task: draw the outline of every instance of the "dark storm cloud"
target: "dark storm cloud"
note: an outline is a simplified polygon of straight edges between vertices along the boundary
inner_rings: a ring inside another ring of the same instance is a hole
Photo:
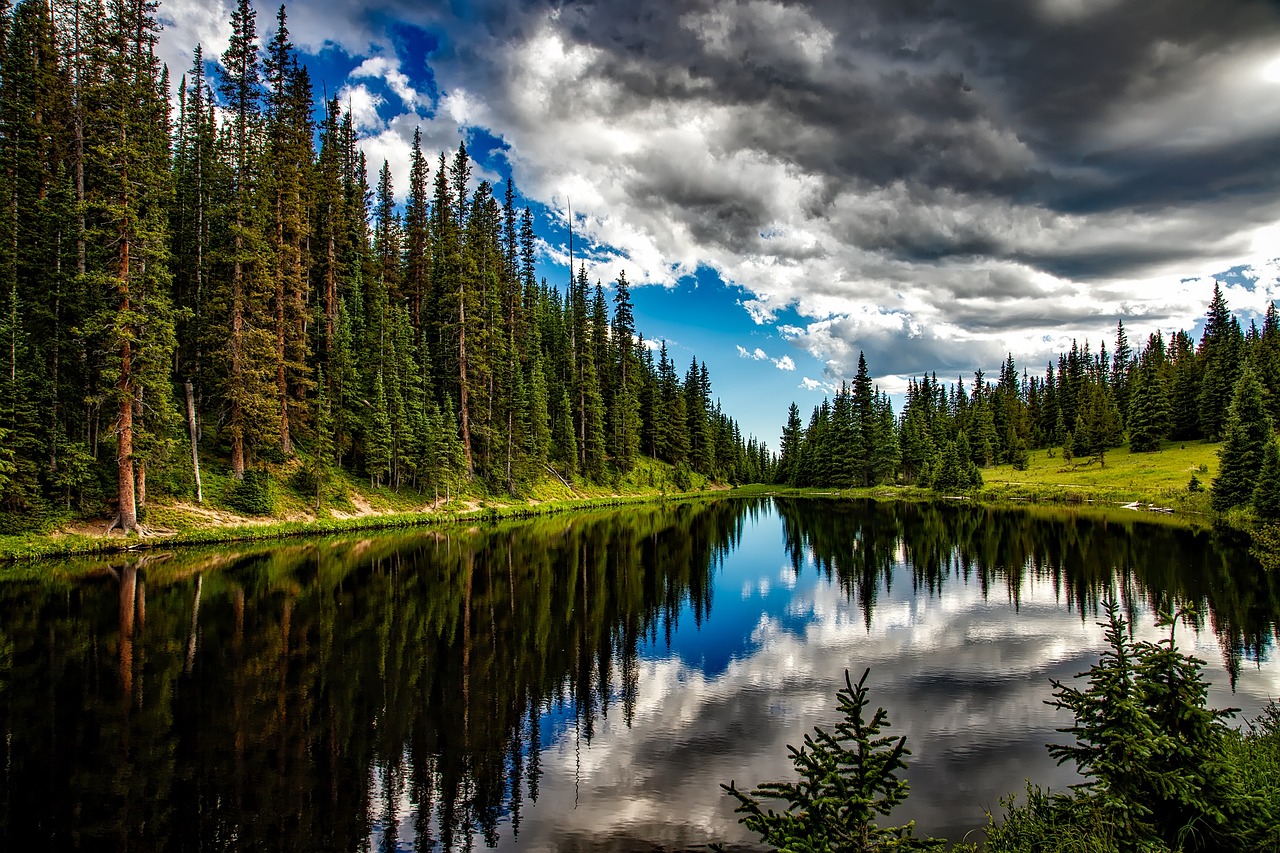
[[[1128,109],[1151,107],[1212,70],[1212,64],[1276,46],[1280,23],[1274,4],[1185,0],[1158,4],[1080,0],[927,2],[825,0],[782,6],[641,0],[559,5],[556,26],[569,42],[595,50],[588,76],[614,86],[603,121],[655,103],[742,107],[720,139],[727,146],[766,153],[821,181],[824,190],[809,198],[808,217],[830,219],[835,198],[901,184],[915,192],[943,191],[1074,215],[1188,204],[1240,193],[1265,198],[1280,186],[1280,127],[1266,126],[1247,138],[1233,138],[1227,127],[1215,143],[1154,151],[1146,138],[1127,146],[1109,140],[1104,130]],[[1231,220],[1202,221],[1197,240],[1174,247],[1142,245],[1060,259],[1014,247],[996,223],[978,222],[956,233],[942,233],[906,219],[884,234],[853,222],[858,247],[904,260],[935,260],[963,254],[1017,259],[1053,274],[1089,278],[1123,275],[1146,268],[1146,255],[1170,249],[1191,259],[1238,226]],[[751,242],[742,235],[768,225],[767,211],[739,196],[736,187],[686,196],[687,185],[647,175],[633,189],[691,227],[699,240],[741,253]],[[529,4],[516,11],[501,4],[485,7],[489,29],[515,39],[528,32],[541,9]],[[563,103],[573,107],[577,96],[569,90]]]
[[[298,41],[317,50],[330,38],[352,56],[383,55],[388,86],[398,60],[411,80],[431,79],[422,100],[363,141],[366,148],[404,166],[411,127],[427,119],[441,139],[482,129],[502,140],[516,181],[530,197],[561,213],[571,196],[583,237],[602,247],[601,278],[625,269],[632,281],[671,283],[703,266],[748,294],[740,303],[761,324],[794,310],[804,328],[785,334],[840,376],[865,348],[877,375],[998,365],[1007,351],[1037,361],[1065,336],[1104,337],[1122,315],[1135,336],[1192,325],[1202,314],[1212,285],[1181,281],[1280,256],[1280,10],[1276,3],[1196,0],[602,0],[598,2],[437,2],[333,0],[322,7],[301,3],[290,14]],[[428,29],[436,46],[416,70],[386,35],[388,22]],[[204,36],[210,17],[192,0],[163,0],[179,30]]]

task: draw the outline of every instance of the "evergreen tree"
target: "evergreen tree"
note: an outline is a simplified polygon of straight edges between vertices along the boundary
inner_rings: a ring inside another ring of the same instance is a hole
[[[380,370],[375,376],[372,406],[366,449],[366,460],[371,486],[382,485],[383,477],[391,472],[393,459],[393,442],[392,425],[384,383],[383,375]]]
[[[313,416],[313,421],[315,428],[315,442],[312,450],[311,473],[315,490],[315,508],[318,513],[323,503],[324,490],[330,477],[334,451],[333,422],[332,412],[322,369],[317,371],[315,402]]]
[[[284,5],[278,10],[276,31],[268,49],[264,69],[267,86],[266,107],[266,160],[271,166],[263,171],[262,193],[270,203],[267,228],[272,282],[271,309],[275,342],[275,394],[278,407],[279,445],[282,455],[293,455],[292,425],[306,413],[302,395],[310,384],[308,362],[310,353],[305,332],[307,316],[307,245],[309,234],[306,212],[307,190],[305,182],[312,160],[312,94],[309,76],[298,66],[288,34]]]
[[[789,409],[787,423],[780,438],[780,454],[774,480],[775,484],[796,485],[798,476],[798,467],[800,451],[803,440],[803,427],[798,406],[793,402]]]
[[[1080,394],[1079,415],[1076,429],[1073,433],[1074,441],[1073,454],[1077,456],[1096,456],[1101,466],[1105,467],[1105,453],[1107,449],[1118,446],[1122,440],[1119,418],[1115,403],[1106,387],[1099,382],[1090,382],[1084,386]]]
[[[169,299],[167,212],[163,204],[169,191],[167,121],[167,92],[162,92],[160,66],[153,52],[158,28],[152,3],[130,4],[118,2],[111,6],[105,31],[104,74],[94,91],[99,108],[94,127],[102,136],[102,144],[94,146],[91,241],[94,245],[89,276],[115,297],[91,324],[102,335],[112,356],[103,374],[116,408],[118,522],[126,532],[136,529],[138,504],[145,501],[145,452],[173,421],[168,370],[175,344],[174,315]],[[144,405],[151,418],[141,415]]]
[[[1261,839],[1266,818],[1243,792],[1239,773],[1224,756],[1228,729],[1223,721],[1235,712],[1206,709],[1207,686],[1201,672],[1203,661],[1181,654],[1174,641],[1175,618],[1165,613],[1158,624],[1170,628],[1169,637],[1156,644],[1132,642],[1117,602],[1107,603],[1106,638],[1109,648],[1087,674],[1088,687],[1082,690],[1054,680],[1054,706],[1073,712],[1075,724],[1060,731],[1076,736],[1074,745],[1050,745],[1049,752],[1061,763],[1072,760],[1087,781],[1076,789],[1096,805],[1119,836],[1136,840],[1158,839],[1165,849],[1217,850],[1228,836]]]
[[[1280,430],[1280,314],[1274,301],[1268,305],[1256,348],[1255,368],[1267,392],[1267,403],[1274,425]]]
[[[1214,292],[1206,314],[1205,329],[1199,345],[1198,357],[1202,366],[1202,376],[1198,404],[1200,428],[1206,438],[1217,440],[1223,433],[1239,370],[1242,336],[1230,313],[1219,283],[1215,282]]]
[[[1149,345],[1142,355],[1132,377],[1130,388],[1130,406],[1127,420],[1129,432],[1129,444],[1131,452],[1149,452],[1158,450],[1162,441],[1169,432],[1170,415],[1169,410],[1169,394],[1164,381],[1163,366],[1154,346]]]
[[[1222,512],[1250,501],[1253,495],[1255,479],[1263,464],[1265,447],[1271,438],[1270,420],[1264,405],[1262,385],[1251,367],[1246,365],[1237,383],[1224,430],[1224,440],[1219,452],[1219,471],[1212,483],[1211,503],[1215,511]]]
[[[1122,320],[1118,320],[1117,325],[1115,348],[1108,385],[1122,419],[1122,427],[1127,424],[1127,414],[1130,410],[1129,404],[1132,379],[1132,354]]]
[[[1267,521],[1274,522],[1280,521],[1280,439],[1273,433],[1265,445],[1261,469],[1253,493],[1253,506],[1259,517]]]
[[[890,726],[887,712],[882,707],[866,718],[870,702],[866,685],[868,669],[855,686],[845,671],[845,686],[836,694],[842,719],[832,732],[818,727],[799,749],[788,746],[800,782],[765,782],[748,793],[738,790],[734,782],[721,787],[740,803],[734,812],[744,816],[739,821],[758,835],[764,843],[783,851],[821,851],[942,850],[947,844],[942,840],[915,838],[913,821],[901,826],[880,827],[876,819],[889,815],[907,797],[909,786],[897,774],[906,768],[905,757],[909,755],[905,735],[895,738],[882,733]],[[781,800],[787,804],[782,813],[764,809],[758,798]]]
[[[614,347],[613,359],[617,366],[617,383],[613,394],[609,417],[609,451],[619,469],[624,472],[632,469],[640,447],[641,414],[639,392],[639,373],[641,365],[635,354],[633,343],[635,335],[634,316],[626,274],[621,272],[615,286],[615,305],[611,337]]]
[[[219,254],[220,270],[212,282],[218,296],[214,301],[224,313],[218,327],[210,326],[207,332],[210,349],[219,364],[221,396],[228,405],[224,433],[229,442],[232,476],[242,480],[252,450],[279,436],[279,412],[274,324],[267,313],[273,291],[268,273],[269,256],[255,202],[260,174],[261,77],[254,11],[248,0],[240,0],[232,16],[232,34],[222,60],[219,90],[227,105],[228,121],[223,145],[230,173],[222,210],[225,233]]]

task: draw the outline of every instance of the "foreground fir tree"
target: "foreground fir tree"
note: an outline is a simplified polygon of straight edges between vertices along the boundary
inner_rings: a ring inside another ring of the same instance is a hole
[[[910,754],[903,735],[896,738],[881,733],[890,726],[887,712],[881,707],[867,720],[868,690],[865,685],[869,673],[867,669],[855,686],[845,670],[845,687],[836,694],[844,718],[831,733],[817,726],[812,735],[806,734],[802,748],[788,747],[801,782],[767,782],[746,794],[733,782],[721,788],[739,801],[740,822],[760,836],[763,842],[785,853],[804,851],[835,851],[944,850],[945,840],[915,838],[913,821],[902,826],[880,827],[876,818],[889,815],[908,796],[908,784],[896,774],[907,767],[903,758]],[[786,801],[786,809],[780,813],[763,807],[757,797]]]
[[[1049,753],[1061,763],[1072,761],[1086,781],[1075,786],[1076,797],[1039,798],[1037,807],[1057,813],[1064,825],[1099,820],[1105,822],[1118,850],[1261,850],[1274,822],[1261,799],[1247,795],[1239,773],[1226,756],[1231,731],[1226,722],[1236,709],[1214,710],[1206,707],[1208,685],[1203,678],[1203,661],[1178,651],[1175,639],[1176,622],[1190,613],[1162,614],[1157,624],[1170,630],[1167,638],[1156,643],[1134,642],[1116,601],[1107,604],[1106,638],[1109,648],[1087,673],[1084,690],[1055,681],[1053,706],[1073,712],[1074,725],[1058,730],[1075,736],[1075,744],[1049,746]]]
[[[1212,506],[1215,511],[1222,512],[1249,502],[1253,496],[1256,478],[1262,466],[1264,449],[1271,435],[1270,421],[1264,402],[1262,385],[1251,367],[1246,365],[1236,385],[1235,392],[1224,430],[1225,440],[1219,452],[1220,469],[1212,484]]]

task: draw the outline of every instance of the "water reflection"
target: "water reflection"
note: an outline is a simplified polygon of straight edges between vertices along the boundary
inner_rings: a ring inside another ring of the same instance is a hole
[[[682,504],[450,533],[401,534],[120,560],[102,565],[93,581],[0,584],[0,722],[5,734],[0,846],[113,849],[670,849],[745,840],[717,783],[762,781],[788,772],[785,744],[831,716],[832,697],[845,667],[872,666],[873,700],[888,707],[914,751],[908,812],[929,832],[958,836],[1026,778],[1058,786],[1073,781],[1042,749],[1062,720],[1044,704],[1049,682],[1088,668],[1102,642],[1093,621],[1098,600],[1117,594],[1147,637],[1154,601],[1197,601],[1206,615],[1196,646],[1219,674],[1212,701],[1255,711],[1280,685],[1272,652],[1278,607],[1274,584],[1243,551],[1202,533],[1097,520],[946,506],[779,500]]]

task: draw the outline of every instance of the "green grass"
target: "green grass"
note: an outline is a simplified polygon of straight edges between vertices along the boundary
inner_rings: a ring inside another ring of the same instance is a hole
[[[1003,492],[1052,499],[1057,496],[1064,500],[1083,498],[1127,503],[1137,501],[1193,511],[1208,506],[1204,494],[1189,492],[1188,485],[1194,475],[1207,490],[1218,466],[1218,444],[1195,441],[1182,443],[1167,442],[1161,450],[1151,453],[1132,453],[1125,447],[1106,452],[1104,465],[1092,458],[1067,462],[1062,458],[1061,449],[1034,451],[1028,470],[1018,471],[1010,464],[981,469],[984,481],[983,497],[998,497]]]
[[[336,471],[327,483],[320,512],[314,511],[314,495],[294,489],[293,476],[303,459],[269,466],[274,510],[270,517],[248,517],[235,513],[225,500],[232,478],[212,460],[202,462],[203,504],[167,497],[155,498],[141,519],[149,531],[146,536],[86,535],[68,523],[18,535],[0,536],[0,562],[164,547],[258,541],[354,531],[497,521],[689,496],[723,491],[706,477],[643,457],[629,473],[605,484],[587,484],[572,478],[568,486],[550,474],[519,497],[489,494],[477,481],[448,495],[425,492],[371,486],[367,477]]]

